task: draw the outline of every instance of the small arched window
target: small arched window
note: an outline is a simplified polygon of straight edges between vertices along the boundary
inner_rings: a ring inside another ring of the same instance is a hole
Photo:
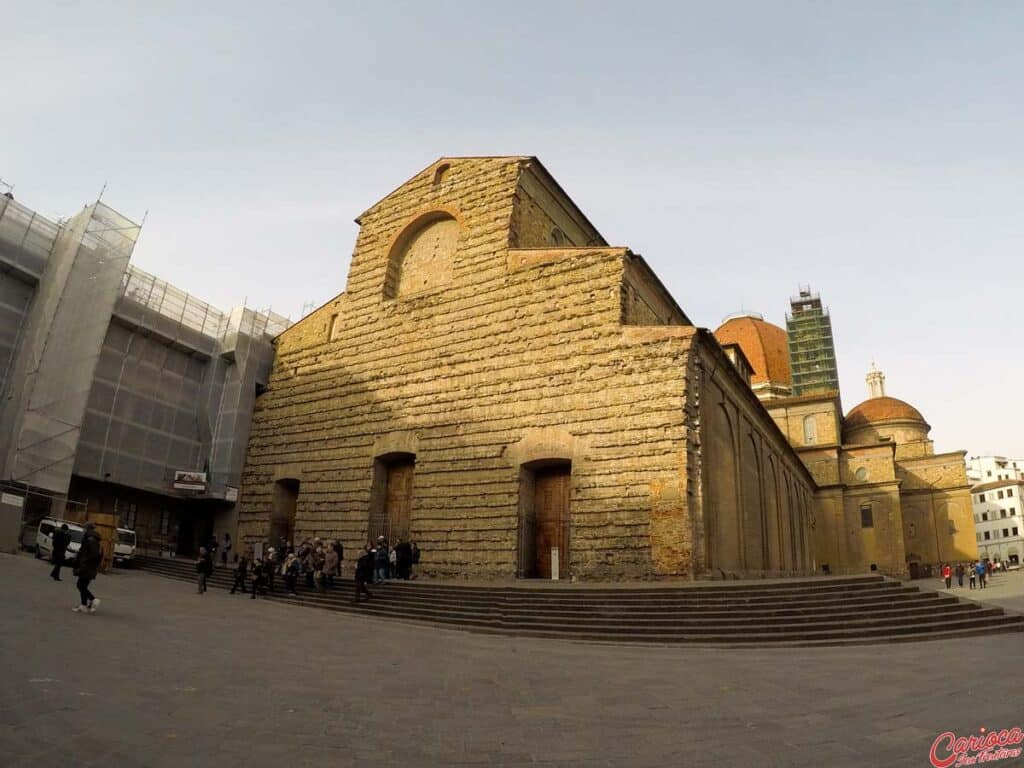
[[[817,441],[816,417],[811,415],[804,417],[803,422],[804,444],[809,445],[815,444]]]
[[[556,247],[560,247],[566,244],[567,240],[565,235],[561,229],[555,226],[551,231],[550,236],[551,243]]]
[[[451,168],[450,164],[444,163],[437,168],[434,174],[432,184],[434,188],[439,187],[445,180]]]

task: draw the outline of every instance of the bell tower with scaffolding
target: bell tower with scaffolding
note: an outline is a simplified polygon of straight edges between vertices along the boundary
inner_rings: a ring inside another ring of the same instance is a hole
[[[839,391],[839,385],[835,349],[829,312],[822,304],[820,297],[817,293],[812,293],[809,286],[800,286],[799,295],[790,299],[791,310],[786,321],[793,395],[818,394]]]

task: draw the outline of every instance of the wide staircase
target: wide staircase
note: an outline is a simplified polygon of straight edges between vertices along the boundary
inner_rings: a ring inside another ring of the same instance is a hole
[[[284,594],[282,578],[275,579],[276,592],[264,599],[410,622],[419,622],[479,632],[622,643],[688,644],[721,646],[838,645],[916,641],[1024,631],[1024,616],[906,585],[876,575],[870,576],[809,578],[760,582],[718,582],[673,586],[556,586],[552,584],[476,586],[426,581],[395,582],[370,587],[374,599],[354,605],[352,580],[340,580],[325,595],[299,585],[297,597]],[[195,582],[195,564],[185,559],[140,558],[137,566],[155,574]],[[208,583],[212,587],[229,589],[233,578],[229,569],[218,568]]]

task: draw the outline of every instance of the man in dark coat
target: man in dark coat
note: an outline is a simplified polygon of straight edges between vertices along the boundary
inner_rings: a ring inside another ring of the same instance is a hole
[[[389,570],[390,563],[389,558],[390,551],[388,543],[384,536],[379,536],[377,540],[376,548],[372,549],[374,560],[375,571],[373,580],[375,584],[382,584],[390,577]]]
[[[245,552],[240,557],[236,565],[234,572],[234,583],[229,593],[235,594],[237,590],[241,590],[243,595],[246,591],[246,585],[245,583],[248,570],[248,560]]]
[[[67,523],[61,525],[60,529],[54,531],[53,535],[52,554],[51,559],[53,566],[50,575],[55,581],[61,581],[60,574],[61,568],[64,564],[67,549],[71,539]]]
[[[410,543],[403,537],[394,548],[396,560],[397,575],[399,579],[405,580],[409,580],[413,561],[413,553]]]
[[[372,581],[374,577],[374,552],[368,543],[357,562],[354,575],[355,581],[355,603],[360,602],[360,595],[364,593],[368,601],[372,596],[366,587],[367,582]]]
[[[207,591],[207,583],[214,570],[214,565],[211,553],[204,547],[200,547],[200,552],[199,557],[196,562],[197,580],[197,593],[202,594]]]
[[[83,539],[79,551],[76,570],[77,580],[77,586],[80,596],[80,605],[74,608],[74,612],[82,612],[95,613],[101,601],[89,591],[89,584],[96,578],[102,559],[102,552],[99,535],[93,523],[87,522],[84,527]]]

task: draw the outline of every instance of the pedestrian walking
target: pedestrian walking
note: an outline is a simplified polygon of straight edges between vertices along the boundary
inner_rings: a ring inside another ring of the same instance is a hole
[[[984,563],[979,560],[975,567],[975,570],[977,574],[979,583],[979,588],[982,589],[986,588],[986,567]]]
[[[225,531],[224,538],[221,550],[222,565],[227,565],[229,561],[229,557],[233,544],[229,533]]]
[[[248,568],[248,560],[244,552],[239,558],[234,570],[234,581],[230,593],[235,594],[236,590],[240,590],[243,595],[246,591],[246,584],[245,584]]]
[[[282,567],[286,588],[290,595],[297,596],[296,588],[300,567],[298,558],[294,553],[290,553]]]
[[[313,546],[309,544],[304,550],[305,553],[302,559],[302,567],[305,579],[305,583],[307,587],[312,589],[316,586],[315,581],[315,552]]]
[[[969,569],[969,588],[972,590],[976,588],[976,583],[977,575],[973,563]]]
[[[337,556],[338,562],[336,572],[336,577],[340,579],[342,574],[342,570],[344,558],[344,547],[339,539],[335,539],[332,547]]]
[[[333,588],[335,578],[338,574],[339,564],[339,557],[336,549],[332,546],[326,550],[324,559],[323,574],[323,582],[326,587]]]
[[[257,593],[266,594],[266,562],[259,559],[255,559],[253,565],[252,576],[251,599],[255,600]]]
[[[942,566],[942,576],[945,581],[946,589],[950,589],[952,581],[952,570],[948,563],[947,563]]]
[[[65,562],[66,552],[71,539],[68,525],[66,523],[61,525],[60,529],[54,531],[51,558],[53,564],[53,568],[50,573],[51,578],[56,581],[63,581],[60,577],[60,571]]]
[[[273,594],[275,591],[275,577],[282,562],[279,558],[279,551],[271,546],[267,551],[267,555],[262,563],[263,583],[263,593],[268,593]]]
[[[376,548],[372,550],[374,557],[374,584],[383,584],[388,577],[389,563],[390,562],[388,545],[384,536],[378,536]]]
[[[275,551],[271,548],[271,556],[265,559],[263,563],[264,589],[264,593],[274,594],[275,590],[275,577],[278,567],[275,555]]]
[[[209,577],[213,572],[213,559],[209,551],[204,547],[200,547],[199,556],[196,562],[196,570],[198,575],[197,584],[197,594],[204,594],[207,590],[207,581]]]
[[[958,583],[958,587],[961,588],[964,586],[964,581],[965,569],[963,563],[957,563],[955,571],[957,577]]]
[[[402,537],[393,549],[393,553],[395,560],[397,574],[397,578],[403,580],[409,580],[411,572],[413,557],[412,549],[410,543]]]
[[[326,555],[323,546],[317,542],[313,556],[313,566],[314,582],[318,592],[322,593],[326,592],[325,581]]]
[[[354,603],[360,602],[360,595],[364,594],[367,600],[371,599],[372,595],[367,588],[366,584],[374,578],[375,558],[374,551],[368,542],[363,553],[358,560],[355,569],[355,590]]]
[[[86,522],[84,526],[83,537],[78,556],[75,571],[80,599],[80,604],[73,609],[76,612],[96,613],[101,601],[93,595],[89,589],[90,583],[96,578],[102,559],[102,552],[99,535],[92,522]]]

